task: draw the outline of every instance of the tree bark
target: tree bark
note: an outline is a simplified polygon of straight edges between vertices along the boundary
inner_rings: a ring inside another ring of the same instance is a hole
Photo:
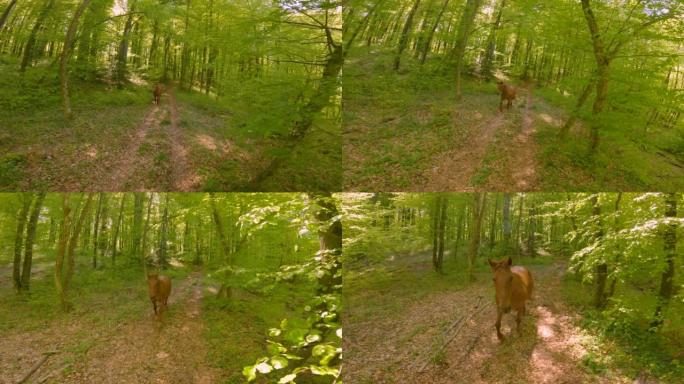
[[[331,192],[323,192],[319,193],[309,193],[309,197],[313,200],[318,207],[313,213],[314,218],[318,224],[319,254],[321,257],[319,265],[325,273],[317,274],[318,285],[317,290],[318,294],[323,294],[341,290],[342,283],[341,266],[342,240],[342,224],[339,218],[339,211],[333,198]]]
[[[83,0],[81,4],[78,7],[71,21],[67,31],[61,56],[59,70],[62,95],[62,100],[64,116],[66,119],[70,119],[74,116],[71,107],[68,85],[68,62],[71,50],[78,25],[79,19],[92,0]]]
[[[598,146],[599,140],[599,126],[600,122],[597,120],[604,107],[608,88],[610,58],[607,53],[604,44],[596,18],[591,7],[590,0],[581,0],[582,10],[590,32],[592,40],[595,59],[597,64],[596,79],[596,97],[592,109],[592,120],[590,132],[591,136],[590,151],[595,151]]]
[[[11,0],[10,2],[5,9],[0,17],[0,31],[2,30],[11,11],[16,4],[18,0]]]
[[[393,67],[395,71],[398,71],[400,67],[400,63],[402,54],[406,47],[408,43],[409,33],[411,30],[415,14],[420,4],[421,0],[415,0],[414,4],[409,12],[400,37],[398,46],[394,61]]]
[[[503,207],[502,218],[503,234],[504,248],[507,253],[510,245],[511,233],[510,211],[511,193],[504,193],[503,198]]]
[[[69,229],[71,226],[71,208],[69,200],[69,194],[65,193],[62,196],[62,221],[60,225],[60,233],[55,261],[55,284],[59,297],[62,310],[67,311],[69,307],[66,296],[66,288],[64,287],[63,276],[63,268],[69,237]]]
[[[78,240],[83,228],[84,221],[89,212],[94,193],[88,193],[86,200],[81,209],[74,227],[70,234],[67,250],[67,261],[66,270],[64,275],[63,288],[65,293],[67,292],[74,273],[75,261],[75,251]],[[70,310],[70,306],[67,302],[66,310]]]
[[[17,215],[17,222],[14,249],[13,272],[13,277],[14,287],[17,291],[21,291],[21,274],[22,252],[24,244],[24,237],[27,218],[33,198],[33,194],[18,194],[22,200],[22,207]]]
[[[132,26],[135,3],[133,0],[129,0],[128,12],[129,12],[125,25],[118,51],[116,68],[115,73],[115,79],[120,86],[126,79],[127,71],[127,62],[129,42]]]
[[[666,266],[662,273],[660,287],[658,294],[658,304],[654,316],[654,320],[651,325],[659,327],[662,325],[664,318],[663,313],[669,304],[674,292],[673,286],[675,271],[675,261],[677,254],[676,246],[677,244],[677,223],[674,221],[677,217],[677,193],[666,193],[666,203],[665,217],[673,220],[672,222],[668,223],[663,233],[663,248]]]
[[[475,18],[481,5],[482,0],[467,0],[465,8],[460,20],[458,33],[456,39],[456,44],[454,50],[454,54],[456,58],[456,96],[458,100],[462,97],[461,86],[461,78],[463,69],[465,52],[468,40],[471,34]]]
[[[28,291],[29,289],[32,264],[33,250],[33,245],[35,237],[37,222],[46,193],[42,192],[37,194],[28,223],[24,249],[24,256],[21,283],[21,289]]]
[[[420,62],[422,65],[426,60],[426,58],[430,50],[434,36],[436,30],[448,5],[450,0],[445,0],[440,10],[434,23],[429,32],[426,40],[422,48]]]
[[[570,129],[573,127],[581,109],[591,94],[593,89],[595,85],[595,80],[593,76],[584,88],[582,92],[578,98],[576,103],[567,120],[562,127],[559,133],[560,138],[565,138]]]
[[[114,234],[113,239],[111,244],[112,250],[112,265],[115,265],[116,255],[117,257],[118,243],[120,230],[122,223],[125,204],[125,199],[126,195],[123,193],[121,199],[119,213],[116,220]]]
[[[131,245],[131,256],[136,258],[140,251],[142,232],[142,227],[144,199],[144,194],[141,192],[134,192],[134,207],[133,224],[131,230],[131,236],[132,240]]]
[[[480,243],[480,239],[482,223],[482,218],[486,204],[486,192],[475,192],[473,198],[473,204],[472,208],[473,216],[471,227],[471,232],[468,253],[468,281],[474,281],[474,267],[477,256]]]
[[[506,4],[506,0],[501,0],[499,6],[496,18],[492,26],[487,39],[487,43],[485,53],[482,66],[482,74],[486,81],[489,81],[492,75],[492,68],[495,50],[496,34],[500,27],[502,15]]]
[[[594,306],[597,308],[604,308],[606,304],[606,299],[605,288],[608,271],[607,263],[604,261],[596,266],[596,288],[594,296]],[[597,242],[601,241],[603,236],[603,232],[601,216],[601,209],[598,200],[598,194],[594,194],[591,198],[592,206],[592,215],[596,221],[597,229],[594,237],[594,241]]]
[[[54,4],[54,0],[48,0],[38,17],[32,29],[28,39],[24,48],[24,52],[20,66],[20,71],[24,72],[27,66],[31,64],[35,47],[36,38],[38,34],[43,27],[44,22],[48,15]]]

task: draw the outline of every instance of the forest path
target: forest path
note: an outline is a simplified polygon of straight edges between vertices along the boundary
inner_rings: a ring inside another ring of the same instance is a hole
[[[516,102],[511,110],[495,111],[483,119],[483,113],[476,111],[453,111],[452,116],[453,123],[467,126],[468,132],[465,136],[461,132],[454,139],[458,146],[436,157],[423,178],[426,182],[419,189],[423,191],[452,191],[507,190],[525,191],[534,190],[537,184],[536,180],[537,170],[536,158],[538,149],[533,136],[536,131],[533,117],[530,111],[533,104],[532,85],[517,88],[525,97],[524,105],[520,109],[520,101]],[[481,120],[474,124],[469,123],[470,119]],[[458,116],[467,115],[475,115],[462,118]]]
[[[178,107],[172,86],[167,86],[159,105],[153,104],[146,116],[136,130],[131,136],[127,148],[114,166],[107,179],[102,181],[102,185],[97,189],[105,191],[135,191],[168,190],[187,192],[199,189],[201,180],[189,162],[188,150],[181,127]]]
[[[171,141],[171,158],[173,169],[173,191],[186,192],[192,191],[198,189],[201,179],[189,164],[188,159],[188,151],[183,134],[180,128],[181,121],[179,115],[178,108],[173,88],[168,88],[168,96],[171,121],[169,132]]]
[[[169,301],[169,307],[161,322],[155,320],[151,303],[145,307],[145,313],[133,313],[129,316],[105,327],[90,327],[79,320],[66,324],[51,324],[39,331],[12,335],[0,341],[0,354],[14,358],[4,364],[0,358],[0,371],[6,372],[10,376],[0,375],[0,383],[13,383],[30,370],[31,366],[40,359],[40,354],[50,350],[57,352],[32,375],[30,383],[191,383],[206,384],[215,382],[218,373],[205,362],[207,348],[203,340],[203,324],[201,318],[201,301],[203,293],[199,272],[193,272],[182,281],[174,283]],[[141,280],[140,289],[146,289],[145,283]],[[96,309],[106,310],[106,305]]]
[[[503,190],[528,191],[536,189],[537,168],[536,159],[538,150],[538,146],[534,138],[536,130],[530,110],[533,104],[533,86],[526,86],[526,101],[520,115],[519,131],[511,133],[507,140],[502,140],[494,149],[502,159],[494,164],[499,166],[492,166],[492,171],[486,181],[487,189],[494,190]]]
[[[535,280],[535,292],[531,301],[527,303],[528,313],[523,319],[521,336],[515,334],[515,316],[506,314],[502,321],[502,333],[507,337],[502,343],[497,339],[494,325],[496,312],[490,279],[483,279],[463,289],[430,293],[401,307],[396,316],[380,312],[375,319],[366,317],[363,321],[345,324],[345,380],[350,383],[442,383],[446,384],[507,383],[627,383],[632,381],[622,377],[602,377],[590,375],[581,366],[582,359],[587,352],[582,341],[590,338],[572,323],[578,316],[565,305],[560,295],[560,283],[565,267],[559,263],[548,265],[536,265],[528,267]],[[427,264],[423,266],[414,265],[412,270],[431,268]]]
[[[506,123],[502,114],[495,114],[471,128],[472,134],[468,135],[469,141],[454,149],[440,155],[435,162],[434,166],[429,170],[430,174],[426,179],[428,183],[422,187],[424,191],[474,191],[475,189],[472,185],[472,180],[484,159],[488,148],[494,139],[497,132]]]

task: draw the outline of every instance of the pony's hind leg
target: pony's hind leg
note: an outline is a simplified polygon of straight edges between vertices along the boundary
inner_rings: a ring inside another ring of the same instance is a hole
[[[521,325],[522,315],[523,315],[525,310],[523,305],[522,309],[520,309],[517,311],[516,320],[516,328],[518,335],[521,335]]]

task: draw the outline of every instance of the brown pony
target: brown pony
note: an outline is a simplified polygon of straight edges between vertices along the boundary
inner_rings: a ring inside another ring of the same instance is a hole
[[[512,266],[512,260],[510,257],[500,261],[488,260],[494,275],[493,279],[496,295],[497,313],[496,328],[498,340],[503,340],[503,336],[500,331],[501,321],[502,315],[509,312],[512,309],[517,312],[516,322],[518,335],[520,332],[521,316],[525,314],[525,302],[531,298],[533,287],[533,281],[532,276],[528,270],[521,266]]]
[[[497,81],[497,88],[501,94],[500,105],[499,109],[501,113],[503,110],[503,106],[504,100],[507,100],[507,109],[511,108],[513,101],[516,97],[516,88],[511,85],[506,84],[502,81]]]
[[[160,103],[161,96],[163,92],[163,86],[159,83],[157,83],[153,91],[154,100],[154,104],[155,104],[159,105]]]
[[[158,273],[151,273],[147,275],[148,287],[148,293],[154,309],[155,317],[160,319],[163,311],[168,307],[168,299],[171,289],[171,281],[169,277],[156,274]]]

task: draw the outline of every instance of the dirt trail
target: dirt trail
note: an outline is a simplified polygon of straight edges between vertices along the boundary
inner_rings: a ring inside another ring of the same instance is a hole
[[[118,163],[114,165],[113,169],[108,175],[108,179],[102,180],[100,191],[120,191],[125,190],[126,183],[133,173],[133,170],[139,156],[139,150],[149,131],[154,126],[159,126],[162,117],[163,109],[158,105],[153,105],[150,109],[143,121],[135,132],[131,135],[127,149],[121,156]]]
[[[171,156],[173,168],[173,182],[174,190],[184,192],[192,191],[198,189],[201,180],[192,167],[188,164],[188,152],[182,132],[180,129],[180,119],[173,89],[169,89],[169,99],[171,122],[170,130],[169,130],[171,142]]]
[[[198,189],[201,181],[189,161],[188,151],[180,125],[180,119],[173,89],[170,85],[165,90],[159,105],[153,105],[136,131],[131,136],[126,150],[113,166],[108,178],[104,180],[98,190],[107,191],[124,191],[170,190],[186,192]],[[160,155],[165,153],[169,156],[166,162],[159,162]]]
[[[618,383],[631,381],[615,376],[608,378],[590,375],[580,367],[581,361],[586,352],[581,340],[589,337],[573,324],[574,314],[562,303],[558,285],[564,269],[560,264],[545,266],[529,267],[535,279],[536,292],[532,301],[527,303],[528,315],[524,317],[522,337],[511,332],[515,329],[514,315],[505,315],[502,324],[502,333],[507,336],[503,343],[497,339],[494,327],[496,310],[493,301],[492,287],[484,281],[462,290],[434,293],[405,307],[398,316],[382,315],[360,323],[345,323],[345,383],[442,383],[446,384],[513,383]],[[440,348],[452,336],[454,337],[440,353]]]
[[[504,154],[498,168],[496,166],[487,181],[487,187],[496,190],[525,191],[534,190],[537,184],[537,162],[536,158],[538,150],[538,146],[533,138],[536,131],[533,118],[530,109],[533,104],[533,87],[528,85],[526,93],[527,95],[525,104],[521,114],[521,126],[520,131],[514,134],[514,137],[501,145],[497,150]]]
[[[505,123],[504,118],[500,113],[486,119],[471,129],[470,140],[459,147],[442,154],[437,158],[433,167],[429,170],[430,174],[426,178],[429,182],[420,189],[423,191],[472,191],[476,189],[472,184],[472,179],[482,163],[489,147],[497,132]]]
[[[535,132],[534,121],[530,109],[533,103],[532,86],[518,89],[527,96],[521,112],[516,111],[517,107],[502,112],[494,111],[486,118],[470,127],[467,135],[460,135],[453,140],[459,146],[437,156],[423,178],[427,181],[420,187],[420,191],[465,191],[488,190],[524,191],[533,190],[536,185],[536,161],[537,147],[533,136]],[[483,115],[479,112],[454,112],[454,124],[469,124],[468,120],[458,117],[463,114],[473,114],[475,120],[481,120]],[[478,176],[481,180],[477,181]]]
[[[77,321],[61,328],[55,325],[42,331],[13,335],[4,340],[0,340],[0,351],[12,351],[12,361],[5,361],[0,357],[0,370],[5,372],[0,378],[0,383],[13,383],[26,373],[34,363],[40,359],[41,353],[52,350],[57,352],[30,377],[34,383],[190,383],[207,384],[215,382],[218,376],[215,370],[205,363],[206,349],[202,339],[203,326],[200,318],[202,289],[199,282],[200,274],[195,272],[173,287],[168,309],[162,322],[155,321],[151,306],[148,311],[133,318],[124,319],[106,329],[86,329]],[[80,341],[74,347],[74,339]]]

